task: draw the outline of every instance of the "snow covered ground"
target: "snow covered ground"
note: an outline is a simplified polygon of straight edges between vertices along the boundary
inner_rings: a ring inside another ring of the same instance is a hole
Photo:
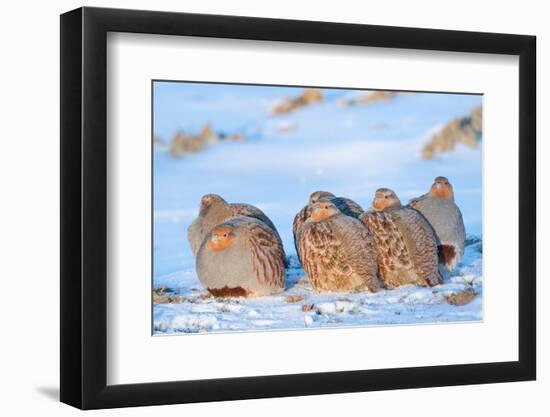
[[[166,286],[169,294],[180,295],[182,303],[153,304],[154,334],[269,330],[325,327],[435,323],[482,320],[482,149],[459,147],[453,152],[425,161],[420,158],[420,150],[432,134],[454,117],[465,115],[483,100],[481,96],[416,93],[398,95],[394,100],[362,106],[344,107],[338,105],[338,100],[367,93],[358,91],[332,89],[323,91],[326,100],[286,115],[269,116],[270,110],[285,96],[298,96],[303,89],[294,88],[177,83],[154,83],[154,132],[166,142],[177,132],[196,133],[209,121],[216,131],[228,134],[243,132],[247,138],[244,142],[224,142],[212,145],[199,153],[173,158],[163,145],[154,145],[154,287]],[[437,288],[410,287],[373,294],[335,294],[321,295],[313,293],[296,258],[292,235],[293,217],[305,204],[311,191],[325,190],[354,199],[367,209],[377,187],[389,187],[395,190],[403,202],[427,191],[434,177],[446,175],[454,185],[457,204],[461,207],[470,241],[460,267]],[[246,202],[260,207],[277,226],[291,263],[287,273],[287,289],[283,294],[267,298],[225,300],[205,297],[195,272],[194,261],[186,236],[186,229],[197,213],[201,195],[216,192],[230,202]],[[472,288],[478,294],[470,303],[460,306],[450,305],[445,297],[465,289]]]

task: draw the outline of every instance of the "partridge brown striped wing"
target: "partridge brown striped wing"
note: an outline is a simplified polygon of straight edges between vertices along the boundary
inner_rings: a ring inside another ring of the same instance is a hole
[[[284,288],[285,268],[284,263],[285,255],[280,240],[267,225],[258,222],[249,226],[249,241],[252,253],[253,268],[258,282]]]
[[[248,217],[255,218],[263,222],[269,227],[270,227],[280,241],[282,246],[282,241],[276,227],[266,214],[261,210],[254,206],[248,204],[238,203],[232,203],[231,207],[233,211],[233,216],[244,216]]]
[[[362,221],[366,224],[374,239],[378,253],[379,268],[382,278],[398,272],[404,270],[412,269],[413,267],[405,240],[398,226],[389,212],[380,212],[370,211],[363,214]]]
[[[293,222],[293,230],[294,242],[297,255],[301,263],[299,247],[299,242],[301,229],[306,221],[309,217],[311,213],[309,206],[304,206],[296,215]]]
[[[352,200],[347,198],[341,197],[335,197],[330,199],[331,202],[336,205],[339,210],[344,214],[351,217],[358,218],[363,214],[364,210],[359,204]]]
[[[340,239],[337,239],[333,227],[332,222],[316,222],[314,223],[307,223],[302,230],[299,241],[299,248],[302,259],[302,264],[306,273],[314,288],[327,288],[331,287],[331,280],[335,281],[343,276],[347,276],[351,274],[352,268],[347,262],[345,255],[344,257],[345,250]]]
[[[263,222],[269,226],[273,231],[277,231],[275,226],[269,218],[263,211],[251,205],[239,203],[235,203],[231,205],[234,216],[243,216],[255,218]]]
[[[363,278],[370,291],[375,292],[380,289],[380,284],[377,275],[378,264],[377,257],[377,252],[373,238],[367,227],[361,221],[343,216],[337,220],[342,226],[339,231],[339,237],[342,242],[343,250],[342,256],[346,259],[342,261],[343,265],[348,265],[352,269],[354,273]]]
[[[400,229],[411,260],[419,274],[424,277],[429,285],[435,285],[441,282],[441,278],[438,271],[438,258],[437,239],[434,230],[425,217],[418,211],[412,208],[404,207],[392,212],[392,216],[396,225]]]

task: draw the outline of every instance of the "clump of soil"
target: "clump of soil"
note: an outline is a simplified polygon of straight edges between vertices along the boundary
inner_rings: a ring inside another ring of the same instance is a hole
[[[480,238],[476,237],[467,237],[465,241],[465,247],[469,246],[473,246],[475,250],[479,252],[479,253],[483,253],[483,246],[482,241]]]
[[[432,159],[436,153],[447,152],[451,152],[457,144],[462,144],[473,148],[478,146],[481,138],[482,126],[482,107],[478,106],[473,109],[468,116],[461,117],[457,117],[452,120],[441,130],[432,136],[430,140],[424,146],[422,150],[422,159]]]
[[[197,296],[194,300],[196,300],[201,301],[210,299],[214,298],[210,293],[206,292]]]
[[[445,296],[446,301],[450,304],[456,306],[460,306],[465,305],[471,302],[478,294],[471,288],[466,289],[461,291],[460,292]]]
[[[479,237],[475,236],[468,236],[465,240],[464,246],[469,246],[481,243],[482,241]]]
[[[301,95],[295,98],[285,97],[283,101],[273,108],[272,113],[274,115],[285,114],[290,113],[300,108],[308,106],[314,103],[322,102],[324,98],[322,92],[318,89],[311,88],[309,89],[305,89]]]
[[[339,103],[340,105],[345,106],[366,105],[392,100],[397,96],[398,92],[392,91],[373,91],[368,94],[348,99],[340,100]]]
[[[314,304],[302,304],[301,309],[304,312],[312,311],[314,307]]]
[[[153,302],[158,304],[179,303],[183,303],[183,297],[173,294],[174,290],[163,285],[159,287],[152,290]]]

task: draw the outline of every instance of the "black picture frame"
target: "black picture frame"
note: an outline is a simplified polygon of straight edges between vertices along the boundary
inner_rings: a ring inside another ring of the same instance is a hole
[[[536,374],[536,38],[532,36],[274,19],[83,7],[61,15],[61,310],[61,401],[82,409],[89,409],[291,396],[535,380]],[[519,326],[519,361],[489,363],[264,376],[107,386],[107,304],[107,180],[106,41],[108,32],[120,32],[328,44],[514,55],[519,56]]]

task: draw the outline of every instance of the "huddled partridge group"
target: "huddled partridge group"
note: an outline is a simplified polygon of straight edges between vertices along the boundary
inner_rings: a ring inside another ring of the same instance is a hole
[[[465,228],[460,210],[454,201],[453,188],[446,177],[437,177],[429,192],[402,205],[395,192],[387,188],[381,188],[376,191],[370,208],[366,211],[354,201],[325,191],[317,191],[311,194],[307,204],[296,215],[293,224],[294,242],[298,258],[315,292],[362,291],[376,292],[383,288],[391,289],[406,285],[433,286],[443,283],[441,272],[455,269],[464,254]],[[287,262],[281,239],[274,224],[260,209],[248,204],[228,203],[219,195],[209,194],[202,197],[198,216],[188,228],[189,243],[196,258],[196,270],[200,281],[208,292],[216,297],[251,296],[264,296],[282,292],[285,288],[285,269]]]

